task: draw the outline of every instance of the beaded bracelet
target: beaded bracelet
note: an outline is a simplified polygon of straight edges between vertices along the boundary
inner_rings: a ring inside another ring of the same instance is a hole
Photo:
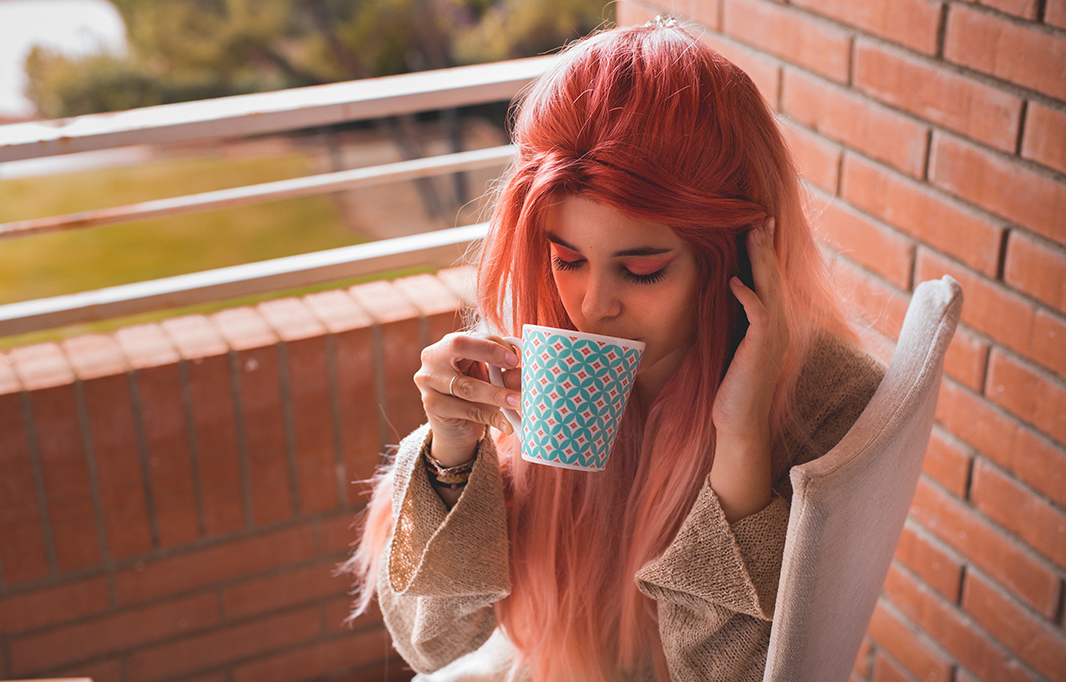
[[[428,438],[422,447],[421,456],[431,485],[438,487],[444,487],[456,490],[466,485],[477,457],[466,462],[450,467],[446,467],[430,455],[432,439]]]

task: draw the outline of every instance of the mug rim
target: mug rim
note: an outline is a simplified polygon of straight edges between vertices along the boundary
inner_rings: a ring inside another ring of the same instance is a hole
[[[522,336],[524,341],[526,329],[529,329],[554,333],[561,332],[570,335],[578,337],[579,339],[591,341],[598,343],[610,343],[642,352],[646,349],[646,342],[618,337],[582,332],[577,330],[573,330],[532,324],[524,324],[522,330]]]

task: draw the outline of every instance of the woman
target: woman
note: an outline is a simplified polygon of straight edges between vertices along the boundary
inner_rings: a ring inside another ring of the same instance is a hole
[[[477,333],[452,335],[425,350],[417,378],[429,422],[402,442],[393,467],[377,484],[363,541],[352,563],[366,585],[356,610],[365,609],[375,589],[397,650],[420,673],[444,669],[429,679],[646,680],[756,680],[762,677],[787,522],[790,466],[821,456],[849,429],[877,387],[883,368],[859,350],[828,288],[822,260],[803,215],[795,172],[771,114],[747,75],[669,21],[603,32],[567,49],[522,103],[513,132],[519,155],[499,196],[478,273],[479,312],[486,326],[513,335],[529,322],[642,340],[647,346],[616,444],[604,473],[583,473],[525,462],[501,409],[518,405],[517,355],[501,338]],[[502,388],[487,383],[486,363],[510,370]],[[740,282],[748,258],[754,287]]]

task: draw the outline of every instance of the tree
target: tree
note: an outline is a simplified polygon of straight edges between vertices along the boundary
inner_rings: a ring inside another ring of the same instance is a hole
[[[102,53],[75,59],[38,47],[27,57],[28,95],[44,116],[59,117],[329,82],[540,54],[588,32],[602,22],[602,0],[112,0],[126,22],[129,50],[125,56]]]

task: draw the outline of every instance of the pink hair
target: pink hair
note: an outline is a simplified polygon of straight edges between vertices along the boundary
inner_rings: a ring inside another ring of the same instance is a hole
[[[790,388],[816,329],[852,337],[829,292],[825,267],[804,216],[795,170],[771,113],[750,79],[738,68],[679,28],[638,27],[605,31],[568,48],[528,94],[515,121],[514,137],[519,153],[499,197],[481,257],[478,278],[479,311],[488,324],[511,335],[527,323],[573,328],[554,286],[543,229],[545,211],[559,195],[581,195],[637,218],[666,224],[694,250],[701,267],[697,340],[678,371],[650,406],[631,399],[606,472],[591,474],[529,464],[519,459],[513,438],[498,438],[508,509],[512,593],[495,605],[499,621],[538,680],[608,680],[652,657],[662,679],[668,679],[658,632],[655,603],[636,590],[634,572],[660,555],[672,541],[710,471],[715,441],[711,407],[728,361],[731,325],[739,306],[726,284],[738,270],[737,238],[770,216],[776,219],[775,244],[790,338],[772,413],[772,429],[779,434],[791,417]],[[376,489],[363,542],[355,559],[369,589],[391,527],[387,480]],[[363,590],[361,608],[370,602],[369,590]]]

